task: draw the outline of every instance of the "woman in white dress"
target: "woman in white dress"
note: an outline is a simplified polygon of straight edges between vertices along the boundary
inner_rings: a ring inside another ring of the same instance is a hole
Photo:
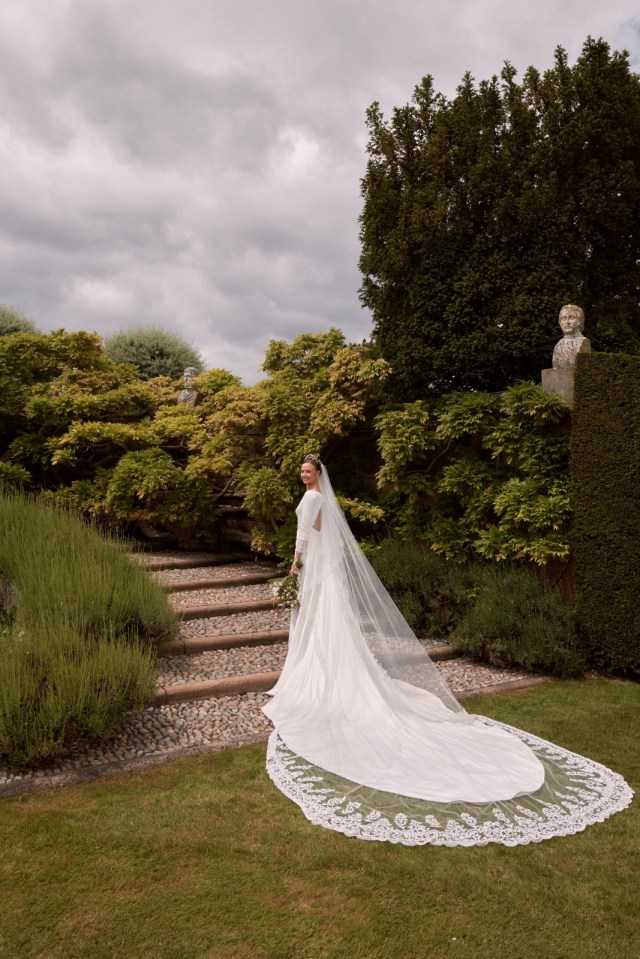
[[[267,770],[277,786],[300,806],[309,820],[352,836],[411,844],[482,845],[492,841],[512,845],[573,833],[628,806],[633,794],[623,779],[603,766],[501,723],[470,715],[460,706],[359,549],[334,495],[326,469],[317,457],[307,456],[300,469],[306,491],[296,511],[299,523],[292,574],[300,572],[299,609],[292,617],[288,655],[280,678],[263,710],[276,727],[268,745]]]

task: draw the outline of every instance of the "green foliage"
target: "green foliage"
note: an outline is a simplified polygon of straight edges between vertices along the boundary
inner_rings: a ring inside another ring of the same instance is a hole
[[[0,569],[18,597],[3,633],[3,655],[0,661],[0,756],[14,764],[46,760],[66,753],[77,740],[105,739],[122,724],[128,711],[143,709],[152,694],[153,645],[176,634],[178,622],[162,591],[142,569],[131,563],[119,543],[105,539],[75,516],[57,511],[42,502],[4,495],[0,499]]]
[[[103,350],[98,336],[57,332],[47,336],[18,334],[0,339],[0,382],[4,374],[8,387],[0,401],[0,438],[5,459],[2,469],[5,484],[30,480],[34,486],[56,490],[55,498],[119,529],[148,523],[187,542],[211,542],[215,537],[216,516],[209,489],[186,469],[191,451],[207,438],[200,413],[186,406],[176,406],[177,391],[167,376],[141,381],[132,365],[114,363]],[[233,382],[235,378],[223,371],[212,371],[210,385]],[[127,458],[130,454],[139,454],[141,458]]]
[[[452,393],[435,400],[414,401],[379,414],[375,421],[382,462],[377,481],[396,500],[398,532],[413,538],[418,537],[448,559],[476,556],[494,560],[525,560],[540,565],[568,556],[567,526],[570,514],[567,483],[568,437],[559,427],[566,412],[565,402],[532,384],[520,384],[499,395],[479,393]]]
[[[169,454],[157,448],[128,453],[121,457],[111,474],[104,503],[117,517],[160,524],[175,531],[179,526],[186,527],[209,524],[212,520],[211,505],[199,484],[174,462]]]
[[[22,490],[31,486],[31,477],[28,471],[17,465],[10,463],[0,461],[0,491],[5,492],[15,490]]]
[[[571,442],[571,476],[574,517],[572,535],[578,596],[577,615],[591,656],[601,666],[640,675],[640,619],[638,615],[638,597],[640,593],[640,566],[638,559],[640,536],[640,503],[637,495],[640,484],[640,358],[621,354],[590,353],[579,356],[575,380],[575,404]]]
[[[226,387],[235,386],[240,386],[241,382],[240,378],[226,370],[222,369],[213,368],[197,377],[193,382],[193,387],[206,397],[213,396]]]
[[[529,570],[506,563],[498,566],[478,561],[460,564],[446,562],[422,544],[387,539],[369,554],[371,562],[413,630],[424,636],[450,636],[457,647],[475,659],[500,667],[517,666],[529,670],[541,670],[561,677],[578,676],[584,668],[585,657],[576,640],[572,610],[559,594]]]
[[[0,303],[0,336],[7,336],[18,332],[25,333],[37,333],[34,322],[20,311],[6,304]]]
[[[389,386],[396,400],[410,401],[459,389],[500,390],[517,379],[538,378],[556,339],[553,322],[564,302],[579,303],[587,313],[590,337],[599,351],[615,350],[622,339],[631,353],[640,351],[638,292],[640,272],[640,79],[630,71],[627,53],[612,52],[605,41],[588,38],[576,63],[570,66],[563,48],[556,49],[554,66],[542,75],[531,66],[517,84],[514,67],[506,63],[499,77],[477,83],[467,73],[452,100],[436,92],[429,75],[416,88],[412,101],[385,120],[376,102],[368,110],[369,158],[362,188],[364,204],[361,220],[362,301],[373,312],[375,340],[394,371]]]
[[[201,356],[186,339],[161,328],[162,327],[135,327],[115,334],[105,340],[105,351],[114,362],[131,364],[135,366],[141,379],[146,380],[159,376],[167,376],[174,380],[180,378],[186,368],[193,367],[199,371],[204,370],[204,364]]]

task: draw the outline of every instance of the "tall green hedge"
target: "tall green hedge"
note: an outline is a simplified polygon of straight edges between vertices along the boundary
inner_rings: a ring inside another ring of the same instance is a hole
[[[573,542],[578,600],[578,620],[593,662],[608,668],[640,675],[640,357],[623,354],[588,353],[578,356],[575,383],[575,405],[571,441],[571,480],[574,515]]]

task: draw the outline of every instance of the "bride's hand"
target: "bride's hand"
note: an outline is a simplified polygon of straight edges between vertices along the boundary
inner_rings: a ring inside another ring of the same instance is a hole
[[[299,567],[297,566],[295,561],[294,561],[291,566],[290,570],[290,574],[296,576],[299,574]]]

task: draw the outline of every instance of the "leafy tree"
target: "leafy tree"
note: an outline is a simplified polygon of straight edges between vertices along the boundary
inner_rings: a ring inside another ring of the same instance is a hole
[[[466,74],[452,101],[435,91],[429,75],[417,86],[411,103],[395,110],[388,123],[375,102],[368,112],[369,158],[362,188],[364,204],[361,222],[362,303],[372,309],[375,338],[393,370],[390,386],[396,398],[407,401],[456,389],[500,390],[519,379],[538,379],[558,335],[555,320],[563,303],[578,302],[586,311],[590,339],[598,351],[616,350],[623,341],[627,352],[640,352],[640,78],[630,71],[627,53],[612,53],[607,43],[589,38],[572,68],[562,47],[556,50],[554,67],[542,75],[531,66],[519,84],[509,62],[499,76],[477,84]]]
[[[104,346],[109,357],[117,363],[133,364],[137,369],[139,377],[144,380],[159,376],[168,376],[174,380],[180,378],[186,368],[193,367],[200,372],[204,370],[204,362],[199,352],[185,339],[177,335],[170,333],[159,327],[138,327],[119,332],[106,339]]]
[[[0,303],[0,336],[4,336],[19,332],[33,333],[37,332],[34,322],[20,311],[6,304]]]

